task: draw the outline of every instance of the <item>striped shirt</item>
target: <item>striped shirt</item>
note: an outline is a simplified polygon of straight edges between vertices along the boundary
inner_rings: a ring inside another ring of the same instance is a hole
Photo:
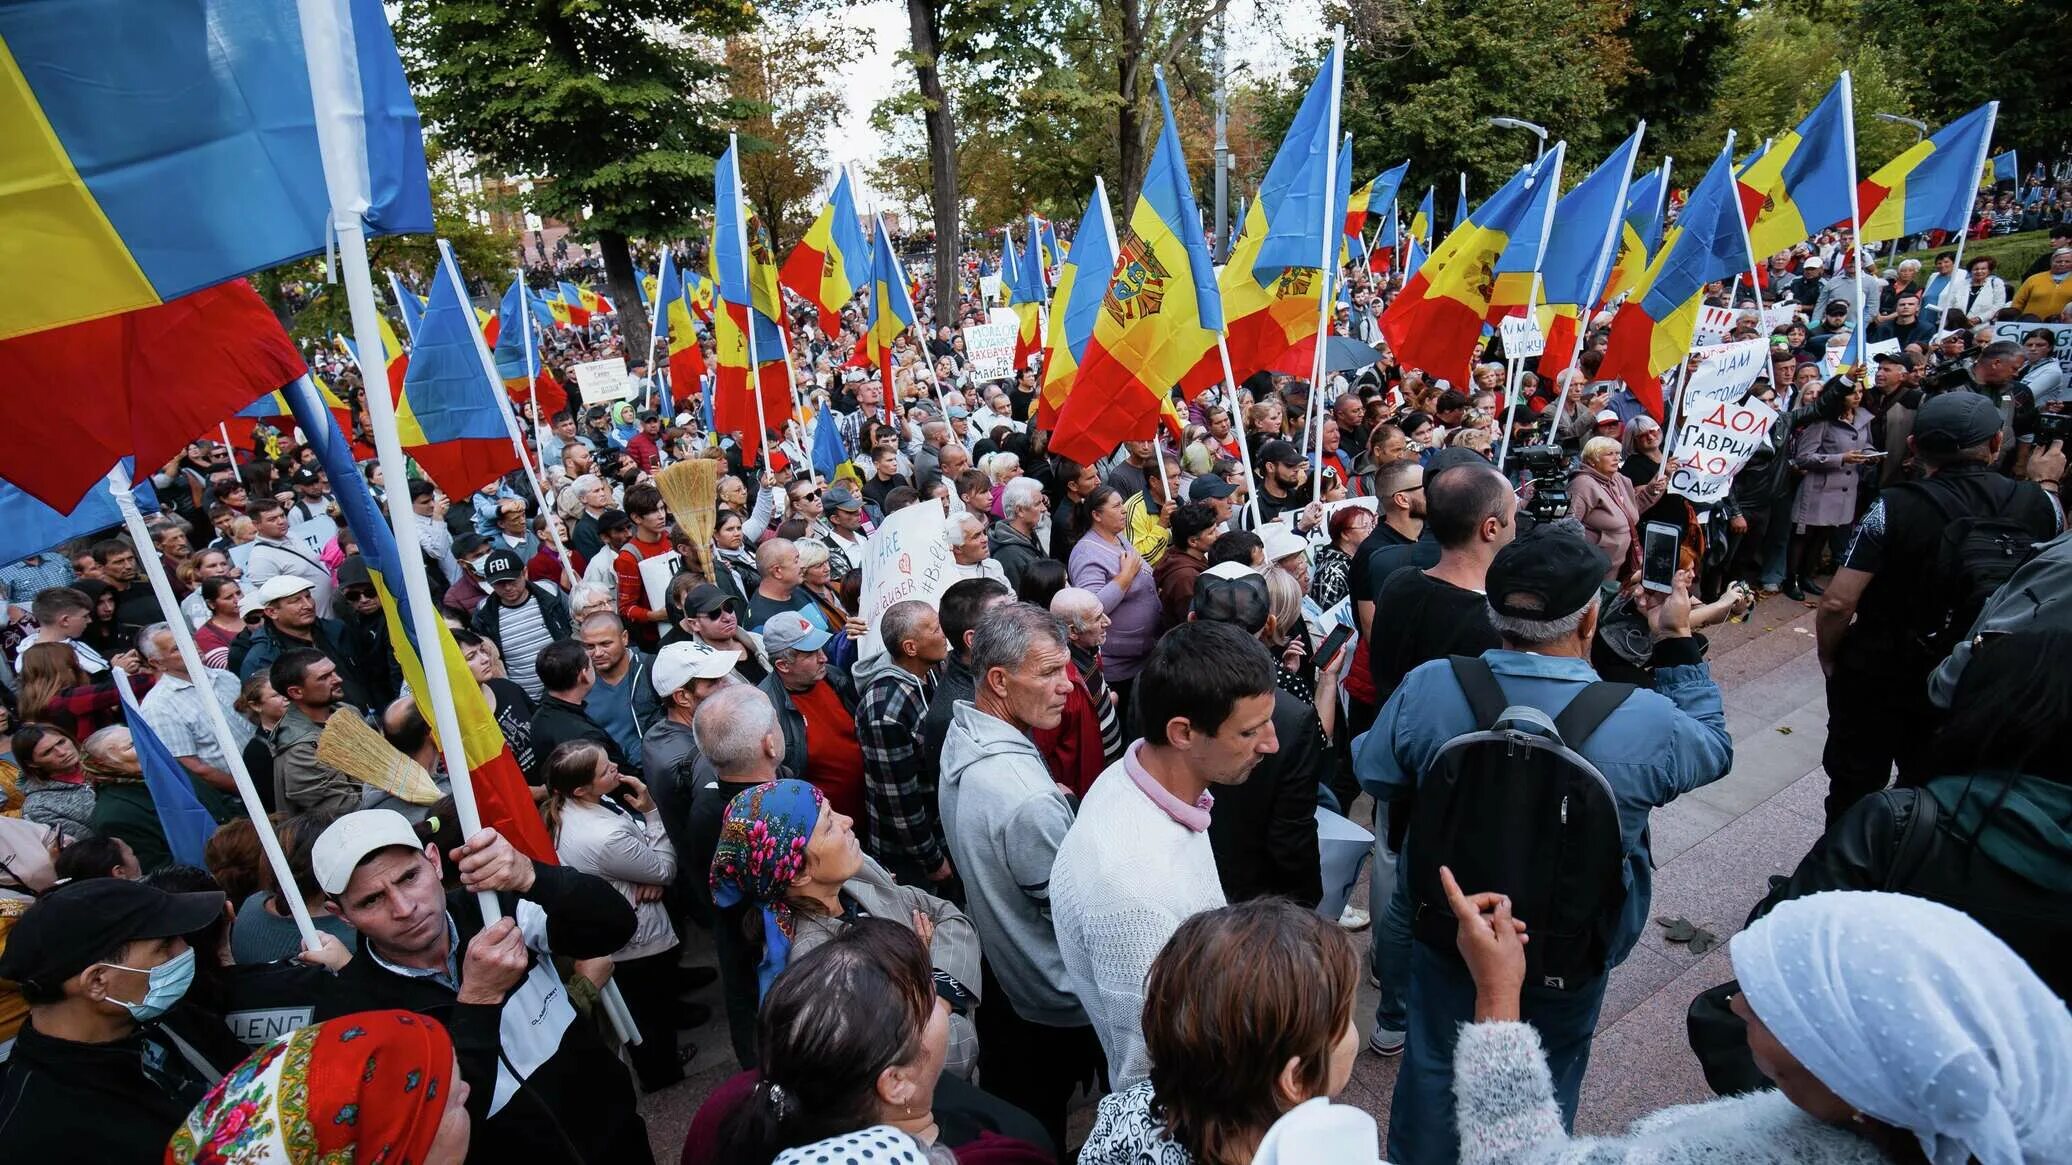
[[[214,734],[200,688],[186,679],[165,674],[140,703],[139,708],[149,726],[175,758],[191,756],[220,771],[230,772],[228,761]],[[208,668],[208,677],[236,745],[241,752],[255,731],[251,722],[233,708],[241,687],[235,675],[226,671]]]
[[[538,700],[545,689],[537,674],[537,662],[540,652],[553,641],[538,601],[528,601],[516,608],[506,608],[499,613],[499,649],[503,656],[507,677],[522,688],[531,699]]]

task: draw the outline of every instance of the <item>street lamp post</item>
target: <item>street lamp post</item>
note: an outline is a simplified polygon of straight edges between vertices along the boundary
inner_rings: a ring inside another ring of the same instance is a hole
[[[1537,142],[1536,163],[1543,157],[1549,130],[1542,126],[1527,120],[1503,116],[1487,118],[1487,124],[1500,128],[1523,129],[1535,135]]]
[[[1876,112],[1873,116],[1880,120],[1892,123],[1904,125],[1914,129],[1917,134],[1917,143],[1925,138],[1928,128],[1924,121],[1896,114],[1884,112]]]

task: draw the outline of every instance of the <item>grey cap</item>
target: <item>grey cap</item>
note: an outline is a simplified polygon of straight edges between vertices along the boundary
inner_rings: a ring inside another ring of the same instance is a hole
[[[1914,420],[1911,436],[1918,448],[1931,452],[1949,453],[1983,444],[2004,427],[1999,407],[1985,395],[1961,390],[1941,394],[1923,403]]]

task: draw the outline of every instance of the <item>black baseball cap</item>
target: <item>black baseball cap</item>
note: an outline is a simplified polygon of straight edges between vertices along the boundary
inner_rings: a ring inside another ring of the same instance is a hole
[[[1899,365],[1911,371],[1918,366],[1914,357],[1904,351],[1894,352],[1888,351],[1879,353],[1873,358],[1875,363],[1886,363]]]
[[[1286,466],[1300,466],[1306,464],[1305,459],[1292,443],[1279,439],[1273,439],[1262,444],[1257,455],[1258,462],[1262,465],[1270,463]]]
[[[1255,571],[1249,571],[1238,577],[1227,577],[1205,571],[1197,576],[1196,590],[1191,603],[1191,613],[1196,621],[1227,623],[1238,627],[1249,634],[1257,635],[1264,629],[1270,612],[1270,598],[1264,578]]]
[[[1587,606],[1611,571],[1611,562],[1603,551],[1575,533],[1550,527],[1539,527],[1532,533],[1518,538],[1495,554],[1486,574],[1486,591],[1490,605],[1499,615],[1538,621],[1558,620]]]
[[[1918,448],[1934,453],[1950,453],[1984,444],[2004,427],[1998,406],[1985,396],[1969,391],[1954,391],[1941,394],[1923,403],[1914,420],[1912,438]]]
[[[1235,492],[1236,487],[1217,474],[1203,474],[1196,477],[1190,486],[1188,494],[1190,501],[1200,501],[1226,498]]]
[[[737,601],[720,587],[706,582],[695,587],[683,599],[683,612],[685,616],[710,616],[732,607],[739,613]]]
[[[290,476],[291,483],[295,485],[311,485],[319,483],[322,478],[322,472],[315,467],[305,465],[294,470]]]
[[[165,938],[193,933],[222,917],[226,896],[218,890],[173,894],[141,882],[112,878],[95,878],[63,884],[34,901],[14,925],[0,959],[0,979],[31,983],[50,991],[131,941]]]
[[[524,573],[523,565],[515,554],[509,550],[500,549],[492,552],[485,559],[482,566],[482,573],[485,580],[493,583],[521,578]]]

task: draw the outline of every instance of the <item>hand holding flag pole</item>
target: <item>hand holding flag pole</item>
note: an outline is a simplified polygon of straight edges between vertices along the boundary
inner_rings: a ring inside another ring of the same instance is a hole
[[[279,886],[297,884],[233,735],[214,692],[190,627],[179,614],[179,602],[158,553],[139,553],[138,558],[161,610],[171,615],[166,621],[191,681],[197,684],[206,697],[202,699],[208,729],[223,753],[244,808],[253,823],[264,855]],[[151,535],[133,496],[131,479],[119,460],[106,477],[129,537],[138,546],[151,547]],[[322,946],[305,903],[298,893],[278,896],[290,911],[305,951],[318,952]]]

